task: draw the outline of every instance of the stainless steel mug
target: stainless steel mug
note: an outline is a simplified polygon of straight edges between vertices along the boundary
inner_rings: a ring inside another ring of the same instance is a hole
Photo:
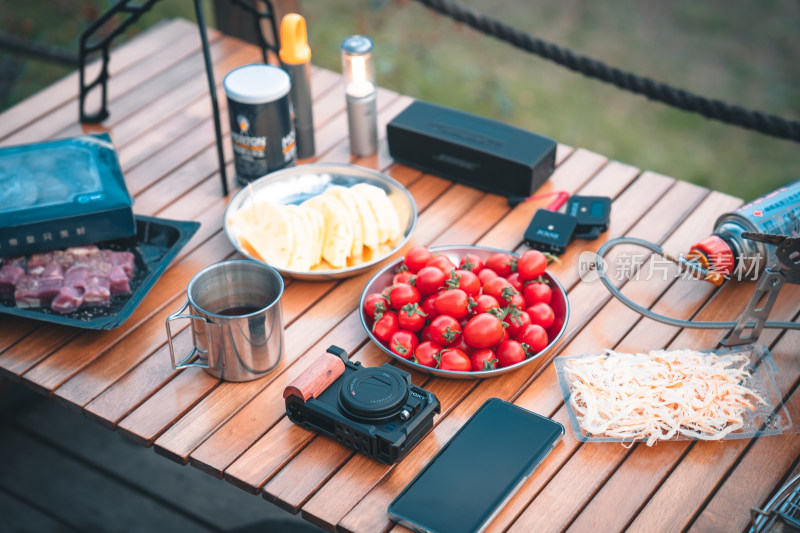
[[[283,279],[273,267],[251,260],[230,260],[208,266],[194,276],[187,287],[187,301],[179,311],[166,318],[166,326],[173,369],[201,367],[214,376],[227,381],[241,382],[260,378],[274,368],[282,358],[284,349],[282,312],[280,302],[284,289]],[[170,322],[177,319],[187,319],[191,321],[193,349],[181,362],[176,362]]]

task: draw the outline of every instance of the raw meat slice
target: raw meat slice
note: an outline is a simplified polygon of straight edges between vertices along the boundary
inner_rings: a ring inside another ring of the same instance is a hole
[[[124,251],[122,252],[112,252],[111,257],[111,263],[115,266],[120,266],[124,269],[125,273],[129,279],[133,278],[133,274],[135,270],[135,257],[133,253]]]
[[[110,280],[106,277],[96,276],[90,274],[87,278],[85,291],[83,296],[85,305],[94,306],[107,306],[110,302]]]
[[[14,293],[15,287],[18,282],[25,274],[25,270],[16,264],[10,263],[3,265],[0,269],[0,296],[11,297]]]
[[[80,308],[83,303],[83,290],[72,286],[63,286],[60,290],[58,295],[54,299],[51,305],[51,309],[57,313],[64,314],[72,312]]]
[[[64,270],[59,264],[55,263],[50,263],[44,267],[44,269],[41,275],[42,278],[53,279],[59,279],[63,280],[64,276]]]
[[[53,254],[52,252],[45,252],[43,253],[36,253],[31,255],[27,262],[28,270],[36,267],[45,266],[51,262]]]
[[[86,286],[86,282],[89,272],[87,267],[83,266],[72,266],[66,273],[64,279],[64,285],[84,290]]]
[[[38,277],[30,275],[24,275],[16,284],[14,295],[17,306],[21,308],[37,308],[42,306],[38,296]]]
[[[120,294],[128,294],[131,292],[129,284],[129,279],[125,271],[122,266],[114,266],[109,274],[110,288],[111,295]]]

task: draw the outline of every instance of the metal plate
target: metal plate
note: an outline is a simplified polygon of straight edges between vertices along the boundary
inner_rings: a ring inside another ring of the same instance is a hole
[[[348,187],[361,183],[365,183],[376,186],[385,191],[397,210],[401,226],[404,230],[402,239],[389,251],[368,261],[344,268],[338,269],[299,271],[282,268],[275,268],[281,273],[292,278],[306,280],[325,280],[347,278],[361,273],[391,256],[407,242],[416,225],[418,211],[414,199],[404,186],[392,178],[378,171],[347,164],[310,163],[280,170],[262,177],[237,193],[227,206],[224,217],[224,229],[226,235],[236,250],[244,256],[257,261],[261,260],[251,255],[240,245],[236,230],[229,222],[232,213],[252,205],[254,201],[264,200],[277,204],[297,204],[322,193],[330,186],[337,185]]]
[[[404,364],[408,365],[421,372],[441,377],[460,379],[477,379],[493,377],[517,370],[521,367],[531,363],[549,352],[564,333],[567,325],[569,313],[569,304],[565,289],[553,275],[546,271],[543,276],[549,283],[552,290],[552,299],[550,304],[556,316],[556,321],[546,330],[550,341],[542,351],[514,365],[492,370],[464,372],[437,369],[418,364],[403,358],[395,354],[372,334],[370,325],[364,313],[364,305],[367,295],[381,291],[392,283],[392,279],[403,259],[399,258],[383,268],[370,279],[362,293],[359,305],[359,313],[362,324],[370,338],[374,342],[386,353]],[[518,257],[517,253],[489,247],[459,245],[461,246],[447,246],[431,247],[430,250],[435,253],[445,255],[457,265],[460,258],[467,253],[474,254],[484,260],[495,253],[502,252]]]

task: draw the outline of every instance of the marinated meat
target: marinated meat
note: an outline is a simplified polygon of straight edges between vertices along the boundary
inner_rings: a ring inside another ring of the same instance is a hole
[[[110,289],[111,294],[128,294],[131,292],[129,284],[130,279],[122,266],[114,266],[109,273]]]
[[[60,289],[59,293],[54,299],[51,305],[52,310],[61,314],[64,314],[72,312],[80,308],[83,303],[84,290],[71,286],[65,286]]]
[[[25,274],[25,269],[17,264],[13,263],[9,263],[3,265],[0,269],[0,296],[13,296],[16,284]]]
[[[84,305],[93,306],[100,306],[109,305],[111,296],[110,287],[110,281],[108,277],[95,275],[89,275],[86,280],[86,285],[83,296]]]
[[[135,268],[135,257],[132,253],[98,249],[94,244],[51,252],[34,254],[27,258],[9,258],[4,260],[0,269],[0,297],[14,297],[17,306],[23,308],[37,308],[50,306],[53,311],[64,314],[72,312],[83,306],[106,306],[110,304],[112,295],[131,294],[130,284]]]

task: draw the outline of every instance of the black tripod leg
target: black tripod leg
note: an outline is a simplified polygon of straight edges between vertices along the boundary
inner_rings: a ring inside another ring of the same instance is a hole
[[[223,197],[228,195],[228,187],[222,139],[221,127],[215,81],[214,77],[212,60],[211,60],[202,0],[195,0],[195,8],[197,20],[201,37],[206,70],[209,86],[209,91],[211,98],[215,130],[220,174],[222,182]]]

